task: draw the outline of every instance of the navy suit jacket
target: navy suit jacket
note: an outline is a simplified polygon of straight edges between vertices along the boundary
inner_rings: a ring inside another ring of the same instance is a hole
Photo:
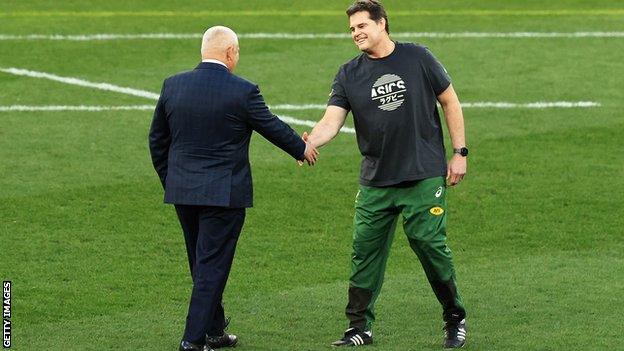
[[[149,135],[149,144],[153,164],[165,190],[164,202],[182,205],[195,205],[237,208],[251,207],[253,203],[252,179],[248,156],[248,152],[251,135],[254,130],[299,161],[304,158],[305,144],[293,130],[269,111],[259,90],[258,86],[229,72],[226,67],[215,63],[200,63],[195,70],[178,74],[168,78],[164,82],[159,100],[156,107]]]

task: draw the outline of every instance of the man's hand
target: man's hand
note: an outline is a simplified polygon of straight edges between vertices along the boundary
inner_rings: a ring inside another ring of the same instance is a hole
[[[308,133],[304,132],[302,136],[303,141],[306,143],[306,148],[304,153],[304,157],[308,164],[308,165],[313,166],[317,161],[319,153],[316,147],[313,146],[308,140]],[[303,161],[298,161],[299,166],[303,166]]]
[[[448,161],[447,178],[446,176],[447,183],[451,186],[457,185],[464,177],[466,173],[467,166],[467,162],[466,157],[462,156],[458,154],[454,154],[452,158]]]

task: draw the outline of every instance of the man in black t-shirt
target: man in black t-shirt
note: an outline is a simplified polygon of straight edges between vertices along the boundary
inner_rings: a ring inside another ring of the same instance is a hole
[[[373,0],[355,1],[347,11],[353,40],[363,53],[340,67],[333,84],[325,114],[306,140],[318,148],[333,139],[343,125],[349,110],[353,114],[358,146],[363,157],[361,165],[360,184],[355,207],[355,228],[348,303],[346,310],[349,326],[342,339],[334,342],[332,346],[358,346],[372,343],[372,324],[375,318],[374,305],[381,289],[387,259],[399,215],[403,215],[403,225],[411,247],[420,260],[433,290],[442,306],[445,325],[444,348],[462,347],[466,339],[465,309],[457,289],[451,252],[446,243],[446,186],[459,184],[466,172],[466,159],[468,151],[465,144],[464,125],[461,107],[446,70],[427,48],[419,45],[395,42],[390,39],[387,16],[381,4]],[[454,150],[453,156],[447,164],[437,101],[442,106]]]

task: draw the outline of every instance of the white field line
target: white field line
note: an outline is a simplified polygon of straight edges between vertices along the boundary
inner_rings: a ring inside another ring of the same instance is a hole
[[[19,112],[42,111],[51,111],[55,112],[66,111],[87,111],[91,112],[110,111],[122,111],[145,110],[149,110],[153,111],[155,107],[154,105],[137,105],[115,106],[98,106],[76,105],[40,105],[36,106],[28,105],[11,105],[7,106],[0,106],[0,112]]]
[[[20,76],[26,76],[36,78],[41,78],[68,84],[92,88],[101,90],[110,91],[146,98],[156,100],[158,99],[159,95],[151,92],[125,87],[118,86],[106,83],[97,83],[84,80],[77,78],[59,76],[52,74],[16,68],[0,68],[0,72],[2,72]]]
[[[578,108],[601,107],[600,103],[588,101],[581,101],[575,102],[565,101],[547,102],[539,101],[541,102],[523,103],[497,102],[475,102],[461,103],[462,108],[496,108],[500,109],[521,108],[535,109],[556,108]]]
[[[279,105],[271,105],[270,107],[271,109],[280,110],[289,110],[293,111],[298,110],[325,110],[327,106],[326,104],[281,104]]]
[[[597,31],[595,32],[400,32],[390,34],[394,38],[400,39],[413,38],[460,38],[464,39],[473,38],[477,39],[484,38],[597,38],[624,38],[624,32],[605,32]],[[5,41],[41,40],[72,41],[95,41],[118,40],[132,40],[155,39],[159,40],[200,39],[203,34],[193,33],[160,33],[126,34],[102,33],[98,34],[28,34],[22,35],[0,34],[0,40]],[[239,39],[267,39],[290,40],[323,39],[351,39],[350,34],[346,33],[239,33]]]

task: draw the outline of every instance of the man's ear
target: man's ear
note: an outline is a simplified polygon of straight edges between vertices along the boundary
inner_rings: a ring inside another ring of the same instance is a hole
[[[381,29],[385,30],[386,22],[386,20],[384,18],[380,18],[379,23],[379,25],[383,28]]]
[[[234,46],[229,46],[226,50],[226,58],[231,61],[233,61],[235,57],[235,50]]]

